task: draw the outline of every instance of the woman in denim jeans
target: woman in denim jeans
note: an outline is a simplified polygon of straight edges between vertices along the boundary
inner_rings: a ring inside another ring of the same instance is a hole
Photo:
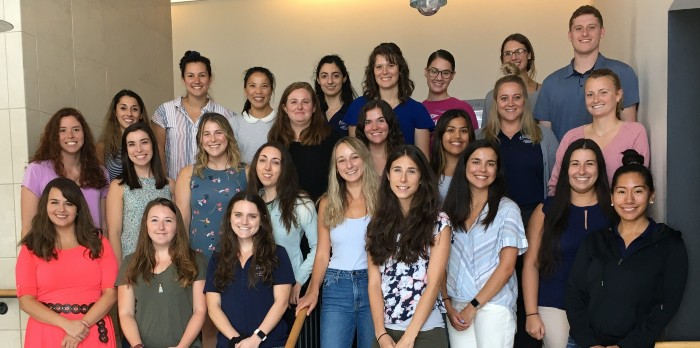
[[[297,311],[308,306],[308,314],[317,306],[319,290],[323,286],[321,313],[321,347],[352,347],[355,332],[357,332],[357,348],[370,348],[374,340],[374,332],[368,297],[367,256],[365,249],[365,232],[371,216],[376,208],[377,176],[373,168],[369,151],[360,140],[346,136],[335,145],[329,173],[329,188],[320,201],[318,224],[318,241],[310,285],[305,296],[299,300]]]

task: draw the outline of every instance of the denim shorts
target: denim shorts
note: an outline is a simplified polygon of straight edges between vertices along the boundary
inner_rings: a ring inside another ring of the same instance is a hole
[[[375,340],[373,323],[369,303],[367,270],[358,270],[348,271],[333,269],[327,269],[322,288],[322,297],[320,313],[321,326],[320,331],[321,347],[335,347],[339,348],[352,347],[353,341],[357,333],[357,348],[370,348]]]

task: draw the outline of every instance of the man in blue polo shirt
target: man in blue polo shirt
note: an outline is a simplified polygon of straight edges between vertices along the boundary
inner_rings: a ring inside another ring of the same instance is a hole
[[[574,57],[570,64],[554,72],[545,79],[541,88],[534,112],[535,117],[539,123],[552,129],[559,141],[571,129],[591,122],[591,117],[586,108],[584,88],[585,80],[590,74],[592,70],[606,68],[613,70],[620,78],[622,86],[624,108],[621,115],[624,121],[636,121],[639,98],[638,78],[630,66],[622,62],[604,57],[599,51],[600,40],[605,36],[602,15],[594,6],[585,5],[578,8],[572,15],[569,22],[569,31],[568,36],[574,50]]]

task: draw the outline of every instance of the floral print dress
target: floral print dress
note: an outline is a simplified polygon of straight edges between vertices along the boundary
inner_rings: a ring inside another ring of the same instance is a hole
[[[427,286],[428,280],[428,267],[429,259],[419,258],[415,263],[409,264],[397,261],[392,255],[384,264],[379,267],[382,277],[381,287],[384,298],[385,307],[384,312],[385,324],[403,324],[409,322],[412,318],[421,297]],[[433,233],[434,238],[446,227],[450,226],[450,221],[446,214],[441,212],[438,216]],[[438,298],[435,304],[434,310],[440,310],[443,306],[442,300]],[[428,257],[430,254],[430,250],[428,250]]]
[[[208,259],[217,250],[220,237],[220,230],[224,213],[229,201],[236,193],[246,189],[247,182],[245,170],[242,166],[237,169],[231,168],[224,170],[215,170],[205,167],[202,172],[202,176],[192,175],[190,187],[191,191],[190,205],[191,209],[190,236],[190,244],[193,249],[204,254]]]

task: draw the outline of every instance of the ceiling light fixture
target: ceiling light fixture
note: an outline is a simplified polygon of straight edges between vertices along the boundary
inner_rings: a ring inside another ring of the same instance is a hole
[[[438,12],[439,9],[447,4],[447,0],[410,0],[410,6],[417,9],[419,13],[425,16],[431,16]]]

